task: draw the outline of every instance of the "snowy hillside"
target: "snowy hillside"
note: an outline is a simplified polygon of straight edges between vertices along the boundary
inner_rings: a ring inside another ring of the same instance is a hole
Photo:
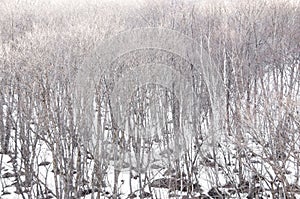
[[[0,6],[0,199],[21,199],[126,198],[181,198],[186,199],[199,198],[214,199],[231,198],[300,198],[300,27],[300,5],[298,1],[271,0],[211,1],[174,0],[134,1],[95,1],[75,0],[52,1],[2,0]]]

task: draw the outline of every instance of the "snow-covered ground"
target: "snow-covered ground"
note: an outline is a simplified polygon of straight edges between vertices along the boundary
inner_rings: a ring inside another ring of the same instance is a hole
[[[148,197],[157,198],[180,198],[184,197],[188,194],[184,189],[189,185],[185,184],[187,179],[185,176],[186,167],[182,164],[182,172],[180,177],[176,172],[171,170],[163,164],[162,158],[150,164],[147,171],[143,171],[139,174],[136,168],[130,169],[129,165],[123,164],[118,179],[117,194],[118,198],[142,198],[139,194],[144,194],[143,199]],[[28,198],[28,193],[35,197],[42,198],[47,198],[55,197],[55,178],[53,170],[53,160],[51,152],[43,141],[39,145],[38,154],[35,168],[34,166],[35,179],[26,186],[22,185],[23,196],[18,191],[16,182],[25,181],[25,172],[20,172],[16,173],[14,169],[14,163],[17,168],[22,164],[19,157],[15,160],[12,154],[5,154],[1,153],[0,158],[1,162],[0,179],[0,194],[2,199]],[[246,198],[249,194],[249,184],[246,183],[244,188],[240,185],[234,183],[237,179],[229,179],[233,177],[237,178],[237,168],[235,164],[231,165],[227,165],[220,159],[218,167],[218,188],[224,195],[220,198]],[[217,186],[214,182],[216,165],[215,165],[211,156],[207,155],[202,161],[197,169],[199,173],[198,182],[194,182],[189,199],[192,195],[195,197],[209,198],[213,193],[213,188]],[[260,169],[258,177],[272,179],[273,176],[275,185],[276,183],[274,170],[267,162],[261,163],[264,160],[258,155],[262,149],[253,147],[253,152],[245,151],[246,161],[249,161],[249,170]],[[107,169],[106,174],[103,180],[105,183],[101,191],[101,198],[113,198],[114,179],[115,167],[112,160]],[[295,177],[297,169],[293,161],[288,160],[286,164],[286,168],[279,168],[287,170],[286,180],[292,183]],[[91,182],[94,159],[89,159],[87,165],[89,165],[87,177],[86,184],[82,186],[83,190],[90,191],[92,186]],[[259,184],[253,184],[261,189],[259,192],[261,197],[266,198],[272,197],[268,185],[259,180]],[[92,198],[96,197],[97,191],[94,193],[88,193],[80,198]],[[63,175],[59,175],[59,180],[63,180]],[[240,189],[240,194],[233,193]],[[44,194],[37,193],[42,190]],[[234,158],[232,162],[237,162]],[[247,190],[241,191],[242,188]],[[253,171],[253,174],[257,173]]]

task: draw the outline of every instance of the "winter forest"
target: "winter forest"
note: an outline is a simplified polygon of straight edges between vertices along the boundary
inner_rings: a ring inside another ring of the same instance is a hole
[[[146,198],[160,199],[175,198],[190,199],[203,198],[207,199],[244,198],[250,199],[267,198],[280,199],[300,197],[300,2],[296,0],[133,0],[117,1],[113,0],[1,0],[0,5],[0,199],[78,199],[82,198],[91,199],[110,198],[117,199]]]

